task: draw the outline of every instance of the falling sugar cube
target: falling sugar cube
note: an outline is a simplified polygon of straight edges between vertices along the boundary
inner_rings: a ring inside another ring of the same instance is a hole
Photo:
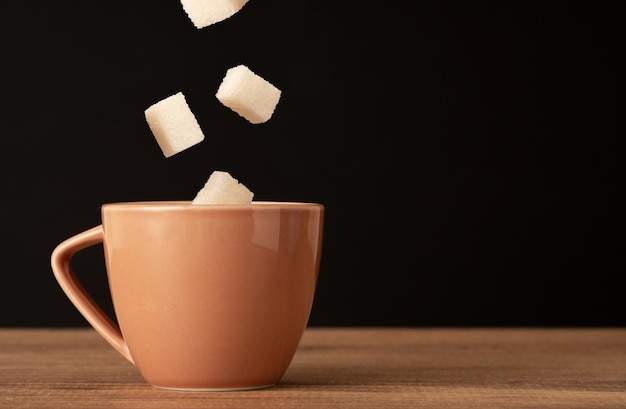
[[[199,29],[229,18],[236,13],[246,4],[248,0],[181,0],[182,7],[194,25]]]
[[[239,65],[228,70],[220,85],[216,94],[217,99],[224,105],[254,124],[262,123],[268,121],[271,117],[279,101],[281,95],[281,91],[273,85],[253,72],[246,65]]]
[[[191,204],[251,204],[253,197],[253,193],[236,179],[231,176],[228,172],[220,171],[214,171],[210,176],[203,188],[197,194]]]
[[[145,116],[149,126],[165,157],[169,157],[198,143],[204,139],[203,133],[194,115],[187,104],[183,94],[180,92],[151,105],[145,112]]]

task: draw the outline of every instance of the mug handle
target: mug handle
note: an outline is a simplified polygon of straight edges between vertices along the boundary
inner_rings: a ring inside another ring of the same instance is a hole
[[[127,345],[123,337],[119,326],[114,323],[87,292],[77,278],[70,264],[71,259],[77,252],[86,248],[103,242],[104,237],[103,226],[99,225],[76,235],[60,243],[54,250],[51,257],[51,266],[56,279],[68,298],[91,325],[114,349],[130,362],[134,364]]]

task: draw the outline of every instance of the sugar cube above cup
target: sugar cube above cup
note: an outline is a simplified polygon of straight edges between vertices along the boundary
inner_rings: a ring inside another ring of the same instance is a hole
[[[187,104],[183,94],[180,92],[151,105],[145,112],[145,117],[151,130],[165,157],[169,157],[186,149],[204,140],[204,135],[194,115]]]
[[[182,7],[196,28],[200,29],[226,19],[230,17],[236,13],[246,4],[248,0],[181,0]]]
[[[281,91],[269,82],[252,71],[246,65],[238,65],[238,66],[228,69],[216,93],[216,97],[221,103],[252,123],[257,124],[265,122],[271,118],[280,99],[281,95]]]
[[[221,171],[214,171],[210,176],[206,183],[193,200],[191,204],[251,204],[254,195],[250,190],[227,172]]]

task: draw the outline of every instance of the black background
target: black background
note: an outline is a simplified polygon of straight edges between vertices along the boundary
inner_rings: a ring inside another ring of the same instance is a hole
[[[0,326],[64,326],[87,325],[55,282],[48,261],[53,248],[64,239],[100,223],[99,205],[106,202],[145,200],[191,200],[213,170],[226,170],[255,192],[255,199],[321,202],[326,206],[325,248],[310,325],[511,326],[626,326],[624,211],[624,32],[626,8],[623,2],[460,2],[440,1],[372,2],[253,0],[231,18],[198,31],[175,0],[89,2],[61,1],[2,2],[2,140],[0,222],[2,233],[2,293],[0,297]],[[227,68],[244,63],[284,92],[272,119],[254,126],[220,104],[214,96]],[[207,139],[203,142],[166,160],[145,123],[144,110],[155,102],[182,90]],[[101,246],[80,252],[73,261],[83,283],[110,313]]]

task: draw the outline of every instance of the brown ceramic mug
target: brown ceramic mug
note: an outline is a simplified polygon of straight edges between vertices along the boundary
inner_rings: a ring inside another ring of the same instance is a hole
[[[318,204],[282,202],[254,202],[250,205],[198,205],[187,202],[128,202],[102,205],[102,224],[68,239],[57,246],[51,257],[52,269],[64,292],[92,326],[120,353],[134,365],[148,383],[160,388],[201,390],[236,390],[262,388],[276,384],[287,370],[308,322],[316,286],[322,242],[324,207]],[[117,324],[107,316],[80,284],[70,265],[74,254],[85,248],[103,242],[107,273]]]

